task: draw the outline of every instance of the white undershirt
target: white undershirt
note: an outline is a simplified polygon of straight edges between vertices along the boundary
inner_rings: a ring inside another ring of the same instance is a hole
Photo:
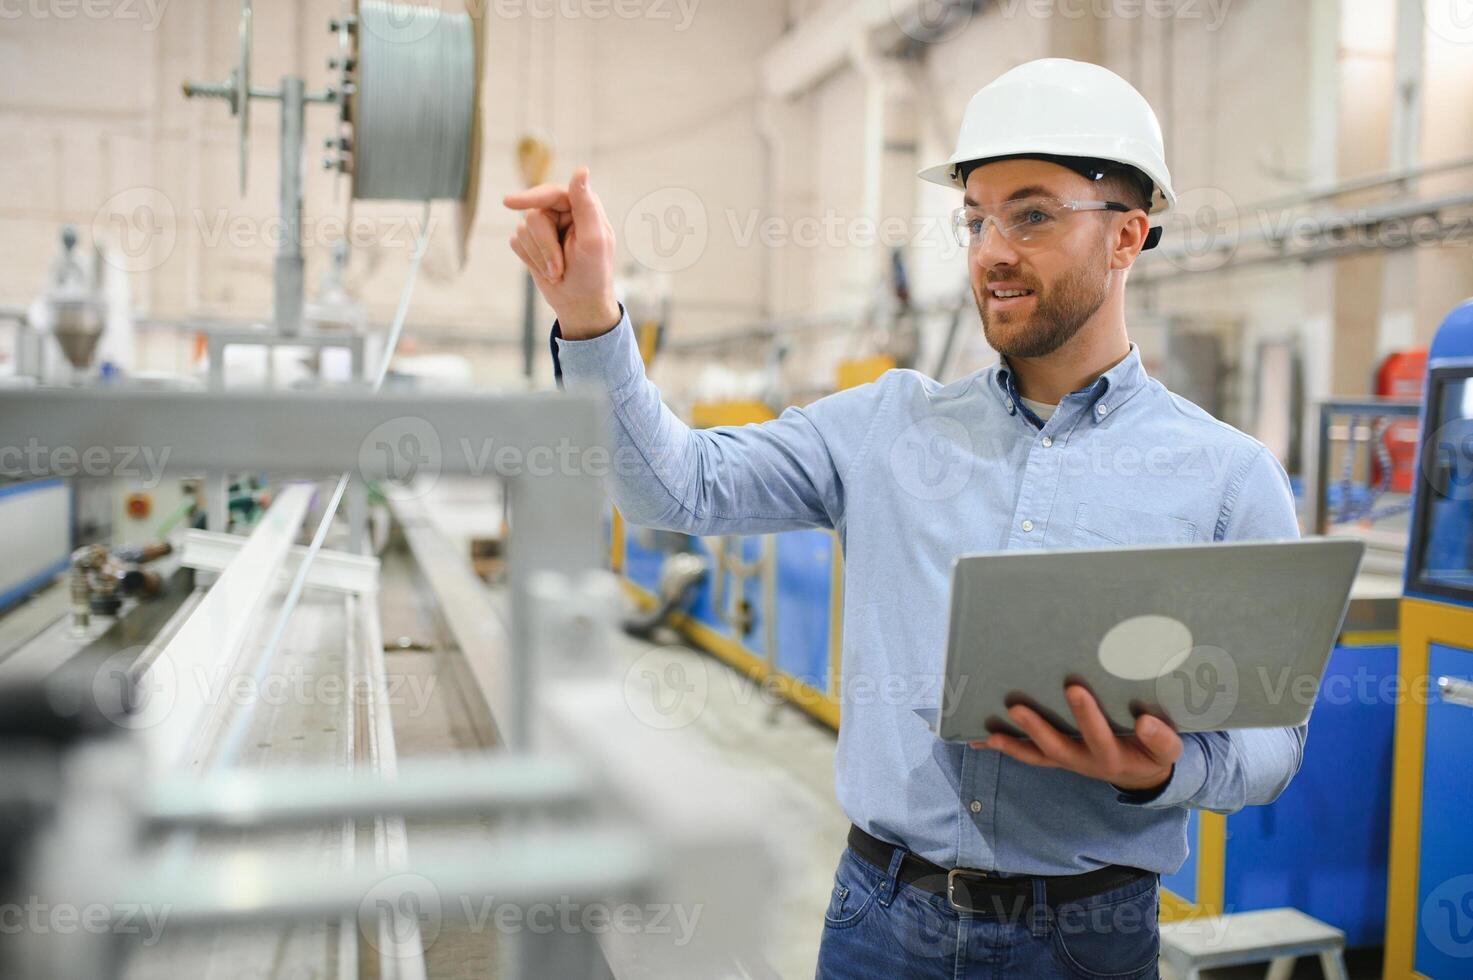
[[[1020,396],[1021,400],[1027,408],[1043,421],[1047,422],[1055,411],[1058,405],[1039,402]]]

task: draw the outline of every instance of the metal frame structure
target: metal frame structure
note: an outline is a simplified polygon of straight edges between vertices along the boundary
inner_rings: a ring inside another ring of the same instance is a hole
[[[504,904],[547,900],[672,899],[701,907],[701,928],[690,945],[673,949],[664,936],[600,937],[588,931],[520,937],[511,977],[609,978],[611,961],[666,964],[681,977],[730,976],[734,957],[750,955],[766,926],[761,898],[776,872],[761,827],[762,802],[748,788],[712,781],[712,763],[646,726],[631,713],[610,654],[618,589],[602,573],[602,406],[595,398],[575,395],[409,396],[363,392],[183,392],[34,390],[0,393],[0,446],[29,444],[118,453],[150,451],[166,470],[259,469],[278,479],[353,474],[355,479],[391,479],[405,425],[428,440],[417,463],[433,473],[498,478],[506,483],[512,526],[508,547],[507,642],[460,643],[490,709],[501,745],[493,756],[398,767],[383,689],[382,643],[373,595],[348,595],[353,672],[374,682],[359,730],[370,743],[368,773],[201,773],[176,764],[194,748],[157,735],[88,738],[65,752],[54,817],[34,847],[31,891],[84,906],[169,905],[172,922],[187,927],[324,917],[348,924],[368,893],[378,899],[380,948],[396,951],[381,976],[423,977],[423,951],[400,901],[427,884],[450,909],[457,897],[493,895]],[[321,820],[373,821],[373,868],[344,865],[339,877],[285,863],[255,867],[247,894],[240,890],[240,865],[233,857],[204,854],[186,861],[149,861],[136,847],[147,831],[201,832],[210,827],[267,828]],[[307,507],[307,487],[288,488],[169,643],[197,634],[192,653],[219,652],[218,640],[207,605],[251,609],[278,580]],[[107,975],[118,959],[113,942],[28,934],[19,976]],[[403,819],[422,812],[507,814],[490,843],[405,846]],[[463,580],[455,620],[464,632],[502,623],[488,592]],[[168,730],[187,740],[198,738],[200,713],[187,711]],[[429,527],[419,527],[417,551],[450,554]],[[532,815],[559,814],[551,829],[532,827]]]

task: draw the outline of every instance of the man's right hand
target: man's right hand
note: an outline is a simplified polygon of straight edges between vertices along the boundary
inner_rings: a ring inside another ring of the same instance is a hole
[[[570,340],[588,339],[607,332],[620,322],[621,314],[614,288],[614,234],[600,201],[590,188],[587,167],[576,170],[570,185],[545,184],[503,197],[504,206],[525,212],[509,245],[531,272],[539,291],[557,315],[563,337]]]

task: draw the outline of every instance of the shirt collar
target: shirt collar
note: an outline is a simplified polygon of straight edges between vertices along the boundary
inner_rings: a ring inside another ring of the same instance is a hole
[[[1144,386],[1149,379],[1141,362],[1137,345],[1132,342],[1126,357],[1090,384],[1067,395],[1059,407],[1062,412],[1068,403],[1077,403],[1087,408],[1091,419],[1096,423],[1104,421],[1110,414]],[[1021,402],[1014,374],[1004,356],[996,367],[995,378],[1001,403],[1011,416],[1022,410],[1027,418],[1033,416]]]

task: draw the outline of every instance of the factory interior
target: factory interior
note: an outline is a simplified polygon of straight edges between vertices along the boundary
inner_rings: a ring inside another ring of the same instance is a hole
[[[0,976],[7,980],[643,980],[950,977],[1473,978],[1473,32],[1465,0],[0,0],[0,239],[0,888]],[[1204,472],[1152,464],[1207,449]]]

